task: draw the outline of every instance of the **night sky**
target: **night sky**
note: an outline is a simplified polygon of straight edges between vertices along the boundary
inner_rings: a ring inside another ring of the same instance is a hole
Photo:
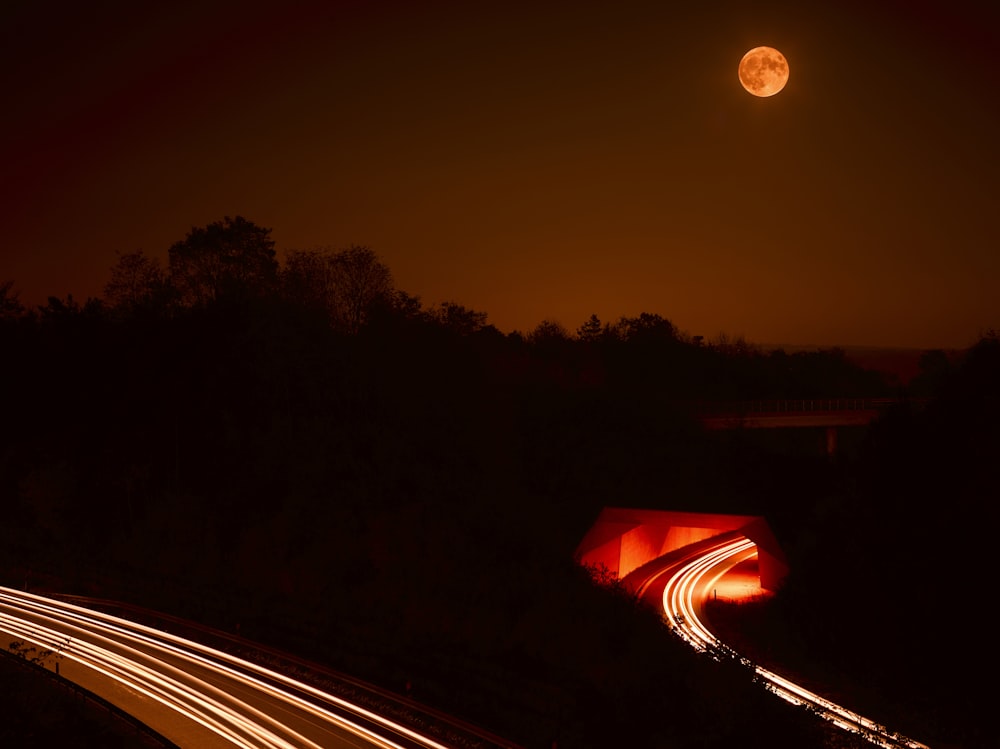
[[[690,335],[744,337],[755,343],[963,348],[1000,323],[1000,56],[1000,13],[969,2],[652,2],[297,2],[53,3],[13,0],[0,21],[0,75],[5,101],[0,129],[2,247],[0,281],[13,280],[25,305],[42,304],[48,296],[99,297],[118,252],[141,251],[160,258],[192,228],[238,214],[272,230],[279,251],[367,244],[390,267],[396,285],[431,305],[450,300],[484,312],[501,331],[528,331],[547,318],[573,331],[594,312],[605,322],[642,312],[660,313]],[[764,100],[740,87],[736,67],[745,51],[760,44],[778,48],[788,60],[791,76],[783,92]]]

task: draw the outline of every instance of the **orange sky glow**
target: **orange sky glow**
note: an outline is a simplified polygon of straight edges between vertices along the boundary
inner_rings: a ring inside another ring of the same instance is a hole
[[[48,296],[99,297],[117,252],[142,251],[165,260],[167,248],[194,227],[239,214],[271,230],[279,251],[364,244],[391,268],[396,285],[431,305],[450,300],[484,312],[498,329],[528,331],[548,319],[573,331],[593,313],[605,321],[642,312],[660,313],[690,335],[743,337],[761,343],[958,348],[1000,324],[1000,204],[1000,78],[998,17],[970,2],[704,3],[678,13],[671,3],[631,0],[620,2],[250,2],[172,3],[168,5],[16,3],[0,31],[1,78],[8,98],[0,131],[2,245],[0,281],[13,280],[24,304],[42,304]],[[784,90],[768,99],[750,96],[739,84],[736,66],[748,48],[771,45],[787,57],[791,74]]]

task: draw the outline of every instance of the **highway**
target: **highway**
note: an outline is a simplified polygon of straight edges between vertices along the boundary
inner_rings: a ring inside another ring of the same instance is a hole
[[[376,747],[383,749],[449,749],[446,745],[383,716],[272,669],[207,646],[86,607],[0,586],[0,636],[3,647],[16,640],[44,651],[56,651],[64,675],[118,705],[179,746],[296,749],[330,749]],[[914,741],[742,658],[712,633],[703,620],[703,603],[729,570],[758,554],[754,543],[735,531],[689,547],[686,552],[645,568],[641,579],[631,581],[638,594],[661,605],[669,627],[694,648],[718,658],[739,658],[752,668],[769,691],[792,704],[804,706],[843,729],[861,735],[875,745],[895,749],[930,749],[924,744]]]
[[[755,543],[742,536],[728,534],[698,546],[680,558],[672,558],[660,566],[652,565],[642,581],[636,583],[636,592],[662,606],[666,620],[673,630],[697,650],[708,652],[719,658],[730,657],[739,658],[754,668],[761,681],[769,691],[793,704],[804,706],[843,729],[863,736],[874,745],[891,748],[930,749],[925,745],[903,736],[845,707],[836,704],[764,668],[755,665],[740,656],[714,636],[702,619],[703,605],[712,591],[728,570],[757,554]]]
[[[278,672],[200,644],[94,610],[0,586],[0,636],[3,647],[14,641],[56,654],[50,659],[61,667],[61,674],[80,684],[100,684],[125,711],[142,718],[152,728],[179,746],[293,749],[357,749],[364,746],[385,749],[446,749],[445,745],[378,714]]]

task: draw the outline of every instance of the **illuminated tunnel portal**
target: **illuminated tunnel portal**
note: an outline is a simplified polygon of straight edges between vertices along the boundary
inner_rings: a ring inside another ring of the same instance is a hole
[[[742,535],[756,543],[761,587],[771,591],[777,590],[788,571],[787,561],[765,519],[759,516],[683,512],[605,507],[576,550],[576,560],[587,566],[603,567],[623,580],[633,571],[652,561],[688,546],[723,535]]]

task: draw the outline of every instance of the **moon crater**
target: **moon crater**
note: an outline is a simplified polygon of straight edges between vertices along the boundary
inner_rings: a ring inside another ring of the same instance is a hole
[[[776,49],[765,46],[759,46],[748,51],[741,59],[738,70],[739,79],[744,88],[753,95],[760,97],[769,97],[781,91],[787,82],[789,74],[788,64],[783,54]]]

